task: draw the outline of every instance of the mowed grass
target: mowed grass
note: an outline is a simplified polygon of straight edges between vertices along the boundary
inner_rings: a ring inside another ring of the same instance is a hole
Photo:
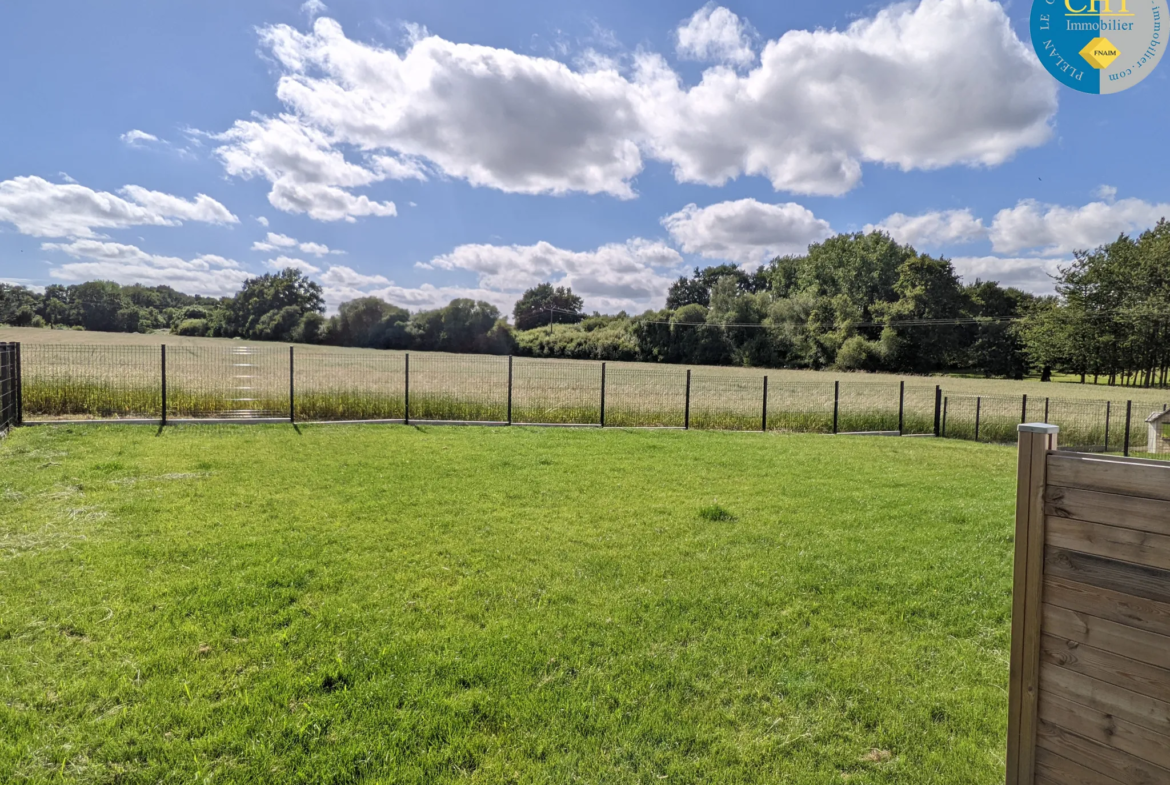
[[[227,426],[183,427],[59,426],[18,429],[0,445],[0,782],[174,783],[996,783],[1004,776],[1015,453],[1008,448],[950,441],[699,432],[376,426]]]

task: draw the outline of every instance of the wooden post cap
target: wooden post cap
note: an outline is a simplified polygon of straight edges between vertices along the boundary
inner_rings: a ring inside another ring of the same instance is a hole
[[[1018,432],[1022,433],[1059,434],[1059,426],[1051,424],[1039,423],[1027,423],[1018,425]]]

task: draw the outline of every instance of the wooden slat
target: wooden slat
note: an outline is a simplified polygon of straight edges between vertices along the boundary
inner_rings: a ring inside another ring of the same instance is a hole
[[[1170,501],[1170,464],[1164,465],[1115,459],[1053,454],[1048,457],[1048,484],[1094,491]]]
[[[1046,522],[1046,542],[1051,546],[1162,569],[1170,569],[1170,536],[1050,516]]]
[[[1068,579],[1163,603],[1170,603],[1170,571],[1153,568],[1057,548],[1048,547],[1045,556],[1045,575]]]
[[[1166,667],[1170,661],[1170,638],[1050,604],[1045,604],[1043,622],[1044,632],[1158,667]]]
[[[1037,745],[1079,764],[1087,768],[1131,785],[1166,785],[1170,780],[1170,771],[1162,768],[1117,749],[1103,745],[1078,735],[1045,721],[1041,721],[1038,730]]]
[[[1111,493],[1105,493],[1050,485],[1047,489],[1045,511],[1047,515],[1146,531],[1170,536],[1170,502]]]
[[[1045,577],[1044,602],[1162,635],[1170,636],[1170,604],[1157,602],[1057,577]]]
[[[1049,450],[1056,450],[1056,435],[1022,431],[1020,438],[1017,497],[1016,541],[1013,598],[1013,632],[1009,674],[1009,727],[1007,785],[1032,785],[1034,780],[1034,760],[1038,705],[1040,658],[1039,643],[1043,609],[1042,604],[1044,544],[1044,492]]]
[[[1036,783],[1044,783],[1048,785],[1125,785],[1124,783],[1083,766],[1046,749],[1042,748],[1036,751]]]
[[[1041,640],[1041,657],[1043,662],[1066,668],[1166,702],[1170,703],[1170,670],[1134,660],[1080,643],[1051,635],[1046,633]]]
[[[1093,708],[1103,713],[1116,716],[1165,736],[1170,736],[1170,704],[1061,667],[1046,665],[1041,672],[1041,691]]]
[[[1105,746],[1117,749],[1134,757],[1170,771],[1170,737],[1158,734],[1148,729],[1122,719],[1049,693],[1041,693],[1039,715],[1042,720]]]

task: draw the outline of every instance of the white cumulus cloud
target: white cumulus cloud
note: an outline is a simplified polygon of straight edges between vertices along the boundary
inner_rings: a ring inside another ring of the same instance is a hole
[[[146,143],[156,143],[160,141],[158,137],[152,134],[136,129],[134,129],[121,135],[121,140],[129,146],[137,146]]]
[[[351,190],[394,177],[422,176],[421,170],[387,156],[377,157],[364,166],[348,160],[342,151],[336,149],[330,136],[290,115],[251,121],[237,121],[231,129],[214,137],[223,144],[214,150],[228,173],[248,179],[258,176],[267,179],[272,185],[268,200],[276,208],[289,213],[303,213],[322,221],[352,220],[360,216],[394,216],[397,212],[393,202],[377,202],[364,195],[355,195]]]
[[[706,258],[729,260],[744,265],[758,265],[776,256],[806,253],[809,244],[826,239],[833,234],[830,223],[816,217],[810,210],[796,203],[766,204],[751,198],[719,203],[702,208],[692,203],[677,212],[662,219],[662,223],[674,241],[687,253],[696,253]]]
[[[93,239],[79,239],[69,243],[43,243],[42,251],[62,253],[78,261],[54,265],[50,270],[50,276],[55,279],[70,282],[97,280],[110,280],[123,284],[167,285],[188,293],[212,296],[225,296],[235,293],[250,275],[233,260],[214,255],[202,255],[189,259],[147,253],[136,246]]]
[[[631,75],[597,62],[577,71],[560,62],[493,47],[451,42],[421,30],[397,51],[349,39],[335,20],[319,17],[307,33],[282,24],[263,29],[260,39],[282,70],[276,94],[287,108],[286,115],[239,122],[221,138],[220,156],[230,174],[267,177],[274,185],[269,199],[280,209],[328,220],[389,212],[389,203],[372,202],[351,192],[385,177],[425,177],[428,170],[507,192],[536,194],[589,193],[631,198],[646,156],[670,163],[678,180],[718,185],[743,175],[767,177],[777,191],[839,195],[858,185],[865,162],[922,170],[958,165],[993,166],[1049,139],[1058,90],[1030,48],[1018,39],[1002,6],[993,0],[923,0],[892,5],[841,30],[791,31],[765,44],[750,69],[739,73],[721,64],[707,69],[698,84],[687,86],[660,54],[637,53]],[[707,53],[747,62],[742,50],[719,49],[714,29],[725,30],[732,15],[710,6],[686,24],[688,48],[708,40]]]
[[[591,251],[570,251],[542,241],[528,246],[475,244],[462,245],[447,254],[436,257],[428,263],[431,269],[468,271],[476,274],[480,289],[509,294],[514,302],[524,290],[542,282],[550,282],[557,286],[567,286],[584,299],[587,308],[605,311],[636,310],[662,306],[667,288],[677,274],[683,259],[678,252],[664,243],[637,238],[623,243],[608,244]]]
[[[1121,200],[1093,202],[1080,207],[1071,207],[1043,204],[1033,200],[1022,200],[1014,207],[999,211],[993,219],[990,232],[993,249],[996,253],[1014,254],[1022,251],[1043,255],[1066,255],[1077,249],[1088,250],[1117,239],[1120,234],[1138,232],[1155,225],[1160,218],[1170,218],[1170,203],[1150,203],[1140,199],[1130,198]]]
[[[987,231],[981,219],[975,217],[969,209],[934,211],[915,216],[911,216],[901,213],[894,213],[878,224],[866,224],[864,232],[883,231],[899,242],[916,246],[934,246],[972,242],[986,237]]]
[[[705,62],[719,62],[742,66],[750,65],[755,59],[755,53],[752,47],[752,32],[749,26],[727,8],[710,3],[697,11],[676,30],[676,52],[680,58]]]
[[[219,202],[201,193],[190,200],[132,185],[119,189],[120,196],[106,192],[101,192],[76,184],[55,184],[33,175],[0,182],[0,222],[12,223],[22,234],[41,237],[95,237],[97,230],[146,225],[174,226],[186,221],[220,224],[238,224],[238,218]]]
[[[343,252],[331,249],[324,244],[313,242],[302,242],[283,234],[268,232],[265,240],[253,242],[252,250],[264,252],[271,252],[286,249],[296,248],[305,253],[314,255],[318,257],[331,254],[335,255],[342,254]]]
[[[1049,295],[1055,293],[1055,282],[1052,276],[1058,274],[1060,265],[1067,264],[1069,260],[1051,259],[1031,257],[970,256],[952,258],[951,262],[956,272],[963,278],[965,283],[972,284],[978,279],[985,281],[996,281],[1006,287],[1013,287],[1036,294]]]
[[[316,274],[321,272],[320,268],[305,261],[298,258],[293,258],[285,256],[280,256],[265,262],[266,267],[275,270],[283,270],[287,268],[295,269],[308,275]]]

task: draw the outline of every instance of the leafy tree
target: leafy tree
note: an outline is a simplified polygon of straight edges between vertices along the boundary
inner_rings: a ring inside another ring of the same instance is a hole
[[[543,283],[526,291],[515,305],[513,313],[515,327],[519,330],[526,330],[549,324],[573,324],[579,322],[584,318],[582,313],[583,299],[573,294],[572,289],[565,287],[554,288],[550,283]]]
[[[218,329],[219,333],[228,337],[261,338],[260,322],[267,314],[292,308],[296,314],[295,325],[306,312],[324,312],[324,301],[321,287],[295,268],[288,268],[278,273],[268,274],[246,280],[240,292],[224,303]],[[270,317],[264,324],[263,332],[271,334],[278,317]],[[280,324],[284,324],[288,317],[280,317]],[[293,329],[290,324],[285,335]]]

